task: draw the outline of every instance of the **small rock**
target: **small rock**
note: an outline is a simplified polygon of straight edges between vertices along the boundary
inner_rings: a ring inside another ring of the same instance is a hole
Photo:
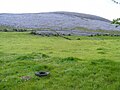
[[[21,79],[26,81],[31,79],[31,77],[29,76],[22,76]]]

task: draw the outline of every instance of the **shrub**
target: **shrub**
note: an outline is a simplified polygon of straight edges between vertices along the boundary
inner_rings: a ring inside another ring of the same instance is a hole
[[[4,32],[8,32],[8,29],[3,29]]]

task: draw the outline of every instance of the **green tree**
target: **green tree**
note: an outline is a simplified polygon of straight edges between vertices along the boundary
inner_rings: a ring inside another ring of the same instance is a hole
[[[113,19],[112,24],[116,24],[116,27],[120,26],[120,18],[116,18],[118,19]]]
[[[118,19],[113,19],[112,24],[116,24],[116,27],[120,26],[120,18],[116,18]],[[112,0],[114,3],[119,4],[120,4],[120,2],[116,1],[117,0]]]

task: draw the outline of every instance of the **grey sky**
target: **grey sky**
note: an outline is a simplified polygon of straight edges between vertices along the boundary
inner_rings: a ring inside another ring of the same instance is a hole
[[[91,14],[99,16],[104,17],[111,20],[115,18],[120,17],[120,5],[118,5],[114,3],[110,0],[0,0],[0,13],[35,13],[44,12],[61,11],[66,11],[75,12]],[[120,0],[116,0],[119,1],[120,1]]]

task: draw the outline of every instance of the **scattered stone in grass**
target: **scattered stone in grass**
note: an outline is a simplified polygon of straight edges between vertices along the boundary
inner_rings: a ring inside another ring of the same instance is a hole
[[[31,77],[29,76],[22,76],[21,79],[26,81],[31,79]]]
[[[35,75],[40,77],[47,76],[51,73],[50,72],[40,71],[39,72],[35,72]]]

